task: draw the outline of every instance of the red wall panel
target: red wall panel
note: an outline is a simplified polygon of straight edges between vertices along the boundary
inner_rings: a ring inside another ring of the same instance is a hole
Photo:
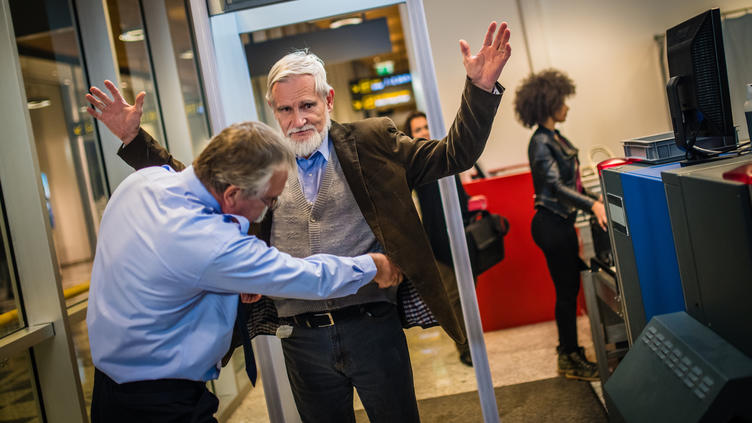
[[[505,239],[505,260],[478,277],[477,295],[484,332],[545,321],[554,320],[555,291],[549,275],[544,256],[532,239],[530,227],[534,212],[533,187],[531,174],[526,172],[513,175],[490,178],[471,182],[463,185],[469,195],[486,195],[488,202],[488,210],[506,217],[510,224],[510,230]]]

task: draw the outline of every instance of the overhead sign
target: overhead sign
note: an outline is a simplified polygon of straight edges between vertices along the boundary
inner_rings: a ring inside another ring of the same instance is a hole
[[[361,79],[350,83],[353,109],[357,111],[367,110],[366,111],[405,105],[414,103],[414,98],[412,90],[412,78],[410,73],[403,73],[396,75]]]

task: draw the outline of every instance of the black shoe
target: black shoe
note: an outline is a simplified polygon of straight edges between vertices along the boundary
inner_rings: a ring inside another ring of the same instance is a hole
[[[466,351],[464,351],[459,354],[459,358],[462,363],[470,367],[473,367],[473,364],[471,356],[469,349]]]
[[[558,374],[570,379],[574,379],[590,381],[594,381],[599,380],[599,374],[596,364],[587,360],[584,353],[584,349],[580,347],[576,351],[568,353],[563,353],[559,352],[558,357]]]

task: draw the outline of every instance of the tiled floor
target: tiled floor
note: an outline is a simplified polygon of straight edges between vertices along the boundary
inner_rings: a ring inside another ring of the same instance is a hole
[[[554,321],[485,333],[485,340],[494,387],[516,384],[554,377],[556,376],[556,357],[557,333],[555,323]],[[474,370],[460,363],[454,344],[439,328],[426,329],[413,328],[406,331],[414,374],[416,395],[418,399],[429,398],[477,390]],[[264,423],[269,421],[261,386],[259,382],[256,388],[250,392],[230,418],[227,423]],[[590,360],[594,361],[589,323],[587,316],[579,316],[578,321],[578,329],[580,344],[585,347]],[[356,396],[355,409],[363,408]]]
[[[556,377],[556,362],[555,347],[557,343],[556,327],[553,321],[486,333],[485,340],[494,386],[503,386]],[[417,399],[422,399],[477,390],[474,369],[460,363],[454,344],[438,327],[425,330],[414,328],[406,331],[414,374]],[[0,374],[0,380],[4,389],[0,389],[0,421],[35,421],[35,402],[26,370],[29,366],[16,363],[5,368]],[[260,423],[269,421],[261,383],[249,393],[228,421],[232,423]],[[79,322],[73,329],[84,392],[88,406],[90,402],[92,374],[93,370],[88,352],[88,341],[84,322]],[[588,318],[581,316],[578,320],[578,330],[581,343],[592,358],[592,348]],[[363,408],[356,395],[355,409]],[[599,386],[594,386],[597,393]]]

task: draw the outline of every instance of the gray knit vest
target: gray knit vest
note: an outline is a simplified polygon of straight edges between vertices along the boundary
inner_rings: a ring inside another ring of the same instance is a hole
[[[274,212],[271,234],[271,245],[295,257],[306,257],[313,254],[324,253],[342,256],[355,256],[372,252],[383,252],[382,248],[364,218],[351,192],[334,149],[332,147],[315,202],[310,204],[306,199],[299,182],[297,169],[289,173],[286,187],[279,199],[279,206]],[[325,300],[302,300],[274,298],[279,317],[287,317],[303,313],[334,310],[352,305],[381,301],[388,301],[396,304],[396,288],[381,289],[374,283],[368,283],[355,294],[341,298]]]

